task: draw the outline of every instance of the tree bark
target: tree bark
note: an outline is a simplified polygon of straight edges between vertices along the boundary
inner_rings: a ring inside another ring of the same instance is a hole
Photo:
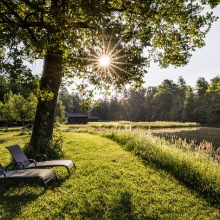
[[[40,153],[45,153],[47,147],[52,138],[53,134],[54,117],[57,100],[59,90],[63,75],[62,70],[62,52],[53,53],[47,52],[47,55],[45,56],[44,63],[43,74],[41,78],[41,82],[40,87],[41,91],[48,91],[53,93],[53,98],[48,100],[44,100],[44,98],[40,97],[39,98],[34,123],[33,130],[30,142],[30,144],[35,152]]]

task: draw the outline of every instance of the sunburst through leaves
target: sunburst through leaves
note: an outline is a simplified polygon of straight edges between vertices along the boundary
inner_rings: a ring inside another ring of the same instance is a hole
[[[103,55],[105,56],[103,56],[99,58],[99,62],[100,66],[106,67],[110,64],[110,60],[111,61],[109,56]]]
[[[130,73],[125,69],[125,65],[133,65],[125,61],[127,56],[123,49],[123,47],[120,43],[120,40],[115,43],[112,42],[112,38],[110,38],[109,42],[102,42],[102,46],[100,47],[97,46],[91,49],[90,50],[88,58],[85,58],[88,62],[86,66],[97,78],[101,80],[110,82],[117,78],[120,79],[124,77],[124,75],[130,75]]]

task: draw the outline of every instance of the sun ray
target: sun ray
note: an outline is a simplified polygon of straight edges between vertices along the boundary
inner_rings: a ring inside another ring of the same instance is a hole
[[[133,75],[131,73],[113,64],[110,65],[117,69],[121,71],[130,75]]]
[[[121,79],[123,78],[125,74],[132,76],[132,75],[125,66],[131,65],[134,66],[136,65],[125,61],[128,54],[123,53],[123,45],[122,45],[120,40],[116,41],[118,42],[113,43],[113,34],[111,34],[109,41],[105,41],[104,34],[105,33],[101,33],[103,34],[100,47],[96,46],[94,48],[90,48],[87,50],[88,56],[80,59],[87,61],[84,65],[85,68],[88,68],[89,72],[87,73],[90,74],[94,73],[98,80],[102,81],[109,81],[109,82],[115,79],[115,78],[119,78]]]
[[[109,69],[110,67],[111,71],[113,71],[115,74],[116,75],[121,79],[122,78],[110,65]]]

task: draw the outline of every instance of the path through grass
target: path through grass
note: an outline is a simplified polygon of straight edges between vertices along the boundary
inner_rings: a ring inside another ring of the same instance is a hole
[[[122,220],[137,219],[164,219],[169,220],[176,219],[220,219],[220,213],[218,209],[211,206],[197,194],[179,183],[177,180],[162,170],[156,170],[149,165],[145,165],[136,157],[130,153],[125,151],[116,143],[108,139],[95,135],[79,133],[64,132],[64,142],[65,158],[74,160],[77,166],[77,170],[67,179],[66,169],[56,169],[60,180],[60,184],[54,182],[50,184],[49,189],[45,191],[40,185],[31,183],[20,186],[13,185],[8,192],[0,191],[2,193],[0,203],[0,219],[6,219],[80,219],[118,219]],[[7,140],[0,144],[0,153],[4,152],[4,158],[5,160],[9,161],[10,155],[6,153],[4,147],[8,145]],[[13,139],[16,144],[16,137],[14,133],[10,139],[10,145]],[[0,155],[0,163],[3,158]]]

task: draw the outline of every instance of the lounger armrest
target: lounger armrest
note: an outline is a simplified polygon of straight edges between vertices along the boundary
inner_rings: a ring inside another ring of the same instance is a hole
[[[5,179],[6,177],[6,173],[4,169],[0,169],[0,172],[2,172],[4,176]]]
[[[25,169],[26,165],[25,167],[25,162],[27,162],[34,163],[34,167],[36,167],[36,161],[33,159],[28,159],[28,160],[20,162],[17,162],[17,169]]]
[[[47,155],[45,154],[38,154],[40,155],[36,155],[35,159],[38,158],[43,158],[44,162],[45,161],[47,160]]]
[[[21,169],[21,165],[23,169],[24,167],[24,166],[22,162],[13,162],[11,163],[5,168],[6,172],[9,168],[9,167],[13,166],[12,170],[19,169],[17,168]]]
[[[35,164],[35,168],[36,166],[36,160],[32,159],[28,159],[28,161]],[[22,163],[26,162],[27,161],[23,161]]]

